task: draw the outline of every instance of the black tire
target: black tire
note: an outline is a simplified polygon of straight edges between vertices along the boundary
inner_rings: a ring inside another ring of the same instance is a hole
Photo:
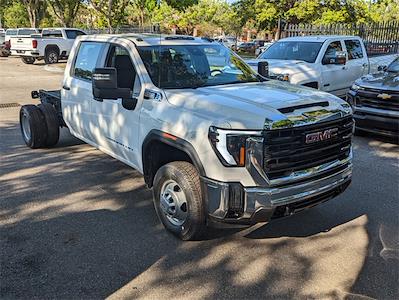
[[[51,48],[47,50],[46,51],[44,59],[46,64],[53,64],[58,62],[59,58],[59,52],[58,50],[54,48]]]
[[[203,202],[199,174],[193,165],[187,162],[181,161],[175,161],[167,164],[161,167],[157,172],[154,179],[153,198],[156,211],[165,228],[183,240],[195,240],[200,239],[206,228],[206,220],[204,204]],[[176,182],[184,194],[187,203],[186,207],[187,211],[187,216],[182,225],[176,225],[171,222],[161,207],[160,199],[161,195],[161,190],[165,183],[171,181]]]
[[[33,64],[35,62],[35,58],[33,57],[22,56],[21,59],[23,62],[23,63],[28,64]]]
[[[44,115],[38,107],[34,105],[23,105],[20,110],[20,126],[22,135],[25,142],[28,147],[33,148],[39,148],[45,145],[46,140],[47,136],[47,130]]]
[[[59,129],[59,122],[56,110],[55,109],[51,104],[47,103],[43,103],[38,105],[39,108],[43,114],[45,118],[45,120],[47,131],[47,137],[45,143],[46,146],[49,147],[56,145],[59,139],[60,130]]]

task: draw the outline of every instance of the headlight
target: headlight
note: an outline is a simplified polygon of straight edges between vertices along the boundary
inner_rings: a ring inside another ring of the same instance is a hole
[[[281,81],[289,81],[289,74],[279,74],[278,76],[277,74],[277,79]]]
[[[246,145],[247,139],[251,136],[257,136],[261,135],[261,131],[250,131],[234,130],[220,129],[212,126],[210,127],[208,136],[211,143],[217,155],[224,165],[229,166],[245,166],[246,149]]]
[[[364,88],[354,83],[351,87],[352,88],[350,89],[355,91],[364,89]]]

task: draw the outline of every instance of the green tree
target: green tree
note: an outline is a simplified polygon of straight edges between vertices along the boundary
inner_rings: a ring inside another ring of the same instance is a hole
[[[106,20],[107,26],[110,33],[113,33],[113,28],[117,26],[124,25],[126,20],[126,15],[125,10],[130,0],[88,0],[93,8]]]
[[[131,0],[130,2],[133,9],[133,12],[136,12],[139,25],[139,26],[144,27],[144,25],[149,23],[150,21],[150,16],[152,12],[153,12],[155,8],[157,3],[156,0]]]
[[[61,24],[62,26],[67,27],[72,27],[75,19],[79,10],[81,2],[81,0],[47,0],[50,7],[51,7],[52,11],[57,19]]]
[[[27,11],[31,27],[36,28],[38,27],[41,19],[45,15],[46,11],[46,6],[47,2],[44,0],[21,0],[22,4],[23,4]]]
[[[22,27],[27,27],[31,24],[30,23],[27,11],[21,2],[15,1],[11,3],[10,4],[10,5],[5,8],[4,13],[4,23],[5,27],[13,28]]]
[[[165,0],[160,3],[166,2],[170,7],[171,7],[180,11],[184,11],[187,8],[193,5],[198,4],[199,1],[197,0]]]

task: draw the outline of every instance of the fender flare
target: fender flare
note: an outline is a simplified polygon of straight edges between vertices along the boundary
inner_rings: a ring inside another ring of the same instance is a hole
[[[59,46],[56,44],[50,44],[46,45],[46,46],[44,50],[45,55],[49,48],[50,49],[57,49],[59,56],[61,52]]]
[[[148,133],[143,142],[142,147],[142,158],[143,172],[146,183],[149,184],[151,179],[148,173],[149,167],[148,169],[145,153],[149,144],[155,141],[164,143],[186,153],[191,160],[201,176],[205,176],[205,171],[201,161],[196,151],[192,145],[187,141],[183,139],[162,131],[154,129]]]

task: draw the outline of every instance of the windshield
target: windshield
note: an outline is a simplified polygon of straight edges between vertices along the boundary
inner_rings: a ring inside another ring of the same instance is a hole
[[[219,44],[214,44],[210,45],[187,45],[149,46],[137,47],[146,68],[153,82],[157,87],[169,89],[178,88],[196,88],[204,86],[210,86],[234,83],[254,82],[259,81],[257,74],[245,63],[238,57],[225,47]]]
[[[399,73],[399,58],[396,59],[388,66],[387,71],[390,72]]]
[[[322,43],[318,42],[310,42],[288,41],[282,41],[273,44],[264,52],[258,58],[265,59],[270,59],[293,60],[298,60],[305,61],[311,63],[315,62],[316,59],[322,45]]]

